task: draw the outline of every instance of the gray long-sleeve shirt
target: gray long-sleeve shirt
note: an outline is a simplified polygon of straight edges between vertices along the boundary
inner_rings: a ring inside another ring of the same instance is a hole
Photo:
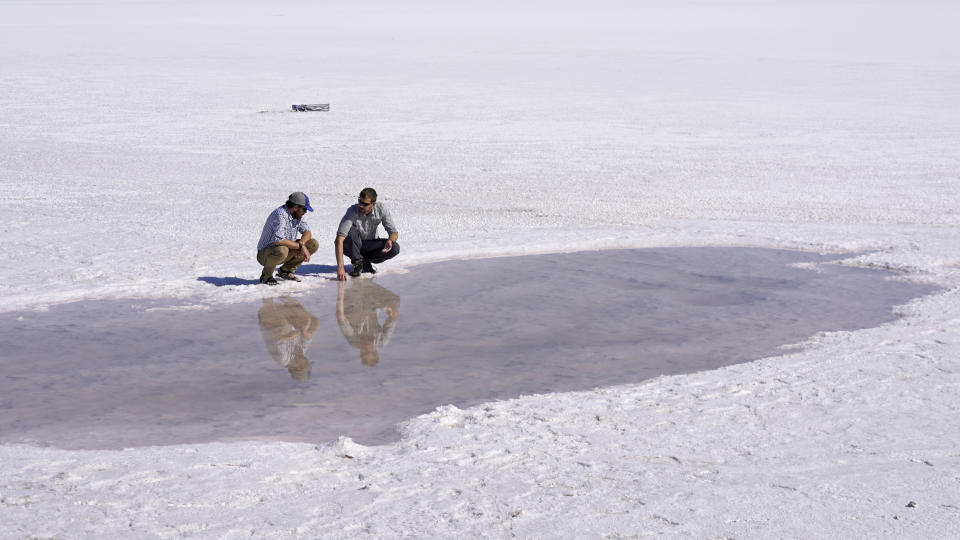
[[[353,226],[357,227],[360,233],[361,240],[371,240],[376,239],[377,228],[382,223],[384,228],[389,235],[398,231],[389,209],[381,203],[377,202],[370,213],[365,215],[360,213],[356,204],[349,207],[342,219],[338,228],[338,236],[346,237]]]

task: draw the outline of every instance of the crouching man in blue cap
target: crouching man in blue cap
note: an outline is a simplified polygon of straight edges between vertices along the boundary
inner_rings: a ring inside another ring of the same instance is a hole
[[[340,223],[335,241],[335,254],[337,265],[337,279],[344,282],[347,278],[344,260],[344,254],[351,260],[352,266],[350,275],[356,277],[363,273],[377,273],[373,263],[380,263],[399,255],[398,231],[390,212],[384,205],[377,203],[377,193],[373,188],[367,187],[360,192],[357,204],[349,207]],[[381,222],[388,235],[388,239],[377,238],[377,229]]]
[[[289,195],[288,200],[269,215],[263,228],[258,244],[257,261],[264,266],[259,283],[275,286],[279,282],[273,277],[276,266],[281,265],[277,277],[285,280],[300,281],[300,278],[294,275],[294,271],[305,261],[309,262],[311,255],[317,251],[319,245],[317,240],[312,238],[309,226],[302,218],[307,211],[313,212],[308,196],[302,192],[294,192]]]

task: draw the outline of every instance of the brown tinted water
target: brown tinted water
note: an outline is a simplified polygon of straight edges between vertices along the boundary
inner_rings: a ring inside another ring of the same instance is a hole
[[[46,312],[0,314],[0,443],[16,442],[72,448],[108,448],[262,438],[319,442],[345,435],[368,445],[396,439],[395,424],[444,404],[464,406],[527,394],[579,390],[641,381],[656,376],[711,369],[782,353],[781,345],[799,342],[820,331],[867,328],[894,319],[892,308],[933,289],[892,279],[892,273],[826,264],[812,270],[793,267],[794,262],[824,263],[837,258],[790,251],[737,248],[673,248],[593,252],[446,262],[412,267],[410,272],[329,284],[307,294],[201,309],[167,309],[171,303],[87,302],[59,306]]]

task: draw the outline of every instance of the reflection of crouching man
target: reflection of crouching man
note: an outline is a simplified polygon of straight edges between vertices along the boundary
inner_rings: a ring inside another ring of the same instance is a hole
[[[396,326],[399,316],[399,297],[391,291],[371,281],[358,279],[349,290],[344,283],[338,284],[338,296],[336,308],[337,321],[342,333],[350,345],[360,350],[362,364],[366,366],[376,366],[379,361],[378,349],[386,346],[389,342]],[[382,309],[386,314],[386,320],[381,325],[379,313]]]
[[[317,251],[319,244],[312,236],[308,224],[301,219],[307,211],[313,211],[306,194],[299,192],[291,193],[285,204],[277,208],[268,216],[258,243],[257,261],[264,266],[260,279],[260,283],[276,286],[277,282],[273,275],[277,266],[282,265],[276,276],[286,280],[301,281],[293,272],[305,261],[309,262],[310,256]]]
[[[282,297],[278,299],[264,298],[262,306],[258,312],[258,319],[263,338],[268,351],[278,364],[286,368],[294,380],[302,381],[308,378],[310,370],[310,363],[305,354],[312,341],[313,334],[319,327],[319,320],[304,308],[299,302],[290,297]]]
[[[399,233],[389,211],[384,205],[376,203],[377,193],[373,188],[367,187],[360,192],[357,204],[349,207],[339,226],[335,243],[335,252],[337,264],[337,279],[343,281],[347,279],[344,262],[344,254],[351,259],[352,266],[350,275],[356,277],[362,273],[376,273],[373,263],[380,263],[396,256],[399,252],[399,246],[396,242]],[[377,229],[381,222],[389,237],[386,239],[377,238]]]

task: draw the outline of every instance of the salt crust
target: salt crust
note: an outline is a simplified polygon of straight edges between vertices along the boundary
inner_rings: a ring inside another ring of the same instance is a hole
[[[868,252],[846,262],[889,269],[948,289],[900,308],[905,318],[879,328],[818,335],[805,351],[713,371],[588,392],[524,397],[463,410],[445,407],[405,423],[401,442],[366,448],[346,439],[321,446],[260,441],[83,452],[21,446],[0,446],[0,537],[470,537],[637,536],[769,538],[952,538],[960,528],[960,269],[958,152],[960,62],[952,26],[959,8],[949,4],[758,3],[591,6],[512,6],[509,18],[496,6],[461,16],[438,4],[313,13],[310,6],[251,2],[222,6],[179,3],[5,4],[0,8],[1,101],[0,210],[7,265],[0,269],[0,310],[12,311],[83,299],[200,297],[202,302],[238,301],[264,294],[263,289],[230,282],[256,277],[250,246],[267,211],[297,188],[316,199],[315,231],[329,231],[361,184],[374,183],[401,218],[404,271],[431,260],[605,248],[720,245]],[[256,114],[319,92],[334,105],[324,117]],[[319,254],[312,278],[291,288],[328,287],[330,255]]]

